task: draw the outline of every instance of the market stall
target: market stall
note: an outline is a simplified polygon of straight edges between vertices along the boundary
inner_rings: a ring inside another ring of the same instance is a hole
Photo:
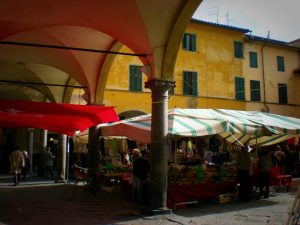
[[[132,164],[132,157],[133,149],[138,147],[141,150],[147,150],[147,145],[137,142],[124,136],[99,136],[100,146],[99,150],[100,160],[100,165],[97,174],[98,180],[100,184],[102,190],[108,192],[120,192],[121,186],[121,180],[131,182]],[[86,162],[88,147],[87,149],[88,141],[88,132],[84,131],[74,137],[74,150],[73,152],[74,162],[76,166],[87,167]]]
[[[236,192],[235,160],[235,155],[249,138],[244,141],[239,141],[240,146],[233,146],[230,153],[231,159],[224,163],[220,158],[221,153],[228,152],[225,143],[213,146],[208,140],[218,134],[229,135],[241,134],[243,136],[255,136],[257,141],[264,136],[273,134],[278,135],[295,135],[300,133],[300,120],[295,118],[289,118],[276,115],[258,112],[247,112],[234,110],[194,109],[173,109],[168,112],[169,156],[169,162],[168,205],[173,208],[175,204],[183,202],[195,202],[207,197],[217,197]],[[151,115],[149,114],[113,123],[101,125],[101,133],[104,135],[120,135],[128,137],[143,143],[149,143],[151,131]],[[171,163],[182,168],[172,176],[172,168]],[[202,168],[202,179],[200,175],[199,168]],[[202,144],[196,143],[202,139]],[[225,136],[221,136],[223,141]]]

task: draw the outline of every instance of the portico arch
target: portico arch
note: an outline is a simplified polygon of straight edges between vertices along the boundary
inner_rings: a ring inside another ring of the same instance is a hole
[[[63,71],[82,86],[86,87],[87,100],[88,104],[101,104],[103,100],[103,94],[109,68],[114,56],[111,56],[112,50],[118,50],[122,43],[132,50],[134,54],[143,55],[141,59],[148,72],[146,73],[148,80],[145,85],[152,90],[152,118],[155,122],[155,127],[152,128],[153,155],[160,157],[164,160],[158,161],[153,157],[153,168],[151,176],[156,178],[157,186],[152,186],[153,198],[152,205],[154,209],[166,209],[166,183],[167,179],[165,155],[166,151],[166,116],[169,86],[174,85],[174,67],[180,41],[185,27],[202,0],[128,0],[124,1],[116,0],[105,1],[91,0],[87,2],[67,0],[45,0],[41,1],[31,0],[24,1],[10,0],[0,7],[0,61],[10,64],[18,62],[49,65],[54,68],[58,68]],[[68,99],[67,91],[60,100]],[[55,96],[55,90],[50,90],[53,96]],[[96,135],[97,129],[91,129]],[[67,84],[72,80],[65,80]],[[95,142],[91,139],[91,144]]]

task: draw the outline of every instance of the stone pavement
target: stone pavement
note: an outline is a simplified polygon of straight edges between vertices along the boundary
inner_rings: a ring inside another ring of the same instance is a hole
[[[115,193],[100,192],[94,195],[85,192],[83,188],[79,187],[76,194],[72,202],[70,199],[73,189],[72,184],[57,184],[52,181],[43,180],[36,178],[30,178],[16,187],[12,186],[11,177],[0,176],[0,224],[9,225],[42,225],[46,224],[61,225],[91,225],[110,224],[127,225],[131,224],[168,225],[174,224],[211,225],[235,225],[239,224],[260,225],[266,224],[271,225],[283,224],[287,217],[289,208],[293,202],[297,185],[299,185],[299,180],[294,181],[290,192],[284,192],[276,193],[268,199],[256,200],[246,203],[238,203],[238,202],[222,204],[211,203],[201,204],[197,206],[190,206],[185,209],[173,211],[173,213],[168,215],[148,216],[143,213],[147,209],[142,206],[134,203]]]

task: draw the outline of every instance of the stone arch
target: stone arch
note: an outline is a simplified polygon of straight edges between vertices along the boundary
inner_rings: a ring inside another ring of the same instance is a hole
[[[146,113],[139,110],[127,110],[129,111],[125,111],[121,113],[119,113],[120,120],[121,119],[126,119],[131,118],[142,115],[145,115]]]

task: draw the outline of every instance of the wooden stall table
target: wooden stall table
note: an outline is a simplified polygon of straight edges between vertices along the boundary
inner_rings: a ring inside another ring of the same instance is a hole
[[[201,183],[193,185],[169,185],[168,187],[167,198],[167,206],[170,208],[175,209],[177,205],[181,205],[193,203],[197,203],[200,200],[217,197],[221,194],[226,193],[231,193],[236,191],[236,186],[237,182],[234,180],[227,180],[229,181],[225,181],[216,183]]]

